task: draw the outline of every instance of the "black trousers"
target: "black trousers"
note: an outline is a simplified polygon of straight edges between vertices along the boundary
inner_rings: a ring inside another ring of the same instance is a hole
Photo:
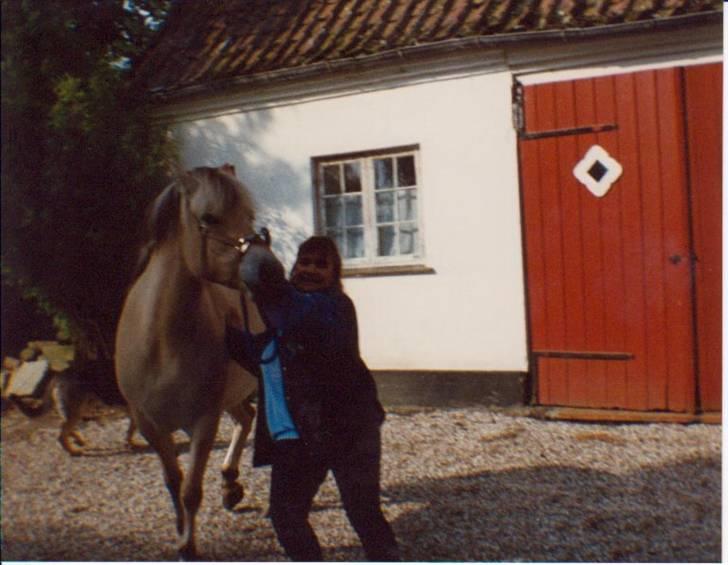
[[[379,425],[372,425],[363,431],[351,448],[332,457],[313,457],[299,440],[284,440],[276,442],[271,478],[270,503],[270,516],[279,541],[290,558],[295,561],[322,561],[321,548],[308,519],[314,497],[330,469],[335,478],[348,519],[361,540],[368,561],[399,561],[399,556],[397,544],[392,530],[382,513],[380,503],[380,473],[381,441]]]

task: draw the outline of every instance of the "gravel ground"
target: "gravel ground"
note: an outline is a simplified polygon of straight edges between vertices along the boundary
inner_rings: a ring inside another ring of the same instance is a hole
[[[400,541],[403,558],[408,561],[520,561],[719,562],[721,558],[721,426],[658,424],[606,425],[542,421],[483,408],[390,412],[383,429],[383,508]],[[103,418],[86,422],[84,432],[92,445],[86,456],[71,458],[56,443],[58,418],[51,414],[32,421],[13,410],[4,413],[2,423],[2,561],[167,561],[176,559],[173,511],[162,481],[160,464],[152,451],[131,452],[123,444],[126,421],[118,411],[108,408]],[[204,561],[286,561],[266,516],[269,469],[250,469],[250,449],[244,454],[242,474],[248,494],[234,513],[221,509],[219,470],[232,426],[225,416],[207,471],[205,496],[198,520],[198,548]],[[327,560],[360,561],[365,558],[343,513],[334,483],[329,476],[316,499],[311,521],[319,536]],[[185,435],[180,435],[181,458],[187,460]]]

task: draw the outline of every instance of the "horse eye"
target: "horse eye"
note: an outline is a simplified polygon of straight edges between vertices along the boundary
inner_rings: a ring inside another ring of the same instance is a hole
[[[208,213],[206,213],[202,215],[201,220],[204,224],[211,225],[216,225],[220,223],[220,220],[215,215]]]

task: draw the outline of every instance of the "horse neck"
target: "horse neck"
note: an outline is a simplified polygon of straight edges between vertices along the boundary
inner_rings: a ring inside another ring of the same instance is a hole
[[[151,285],[155,288],[157,296],[157,315],[163,319],[178,318],[184,320],[195,319],[194,314],[200,309],[205,297],[207,283],[192,273],[184,261],[180,250],[174,243],[162,246],[153,253],[147,268],[151,281]]]

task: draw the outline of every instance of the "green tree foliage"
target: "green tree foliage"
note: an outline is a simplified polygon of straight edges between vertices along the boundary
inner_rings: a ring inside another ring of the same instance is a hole
[[[174,151],[164,129],[150,120],[145,94],[133,80],[134,67],[166,13],[168,2],[117,0],[2,0],[2,274],[4,290],[12,287],[30,299],[83,349],[110,354],[115,326],[132,270],[146,205],[153,195],[166,183]]]

